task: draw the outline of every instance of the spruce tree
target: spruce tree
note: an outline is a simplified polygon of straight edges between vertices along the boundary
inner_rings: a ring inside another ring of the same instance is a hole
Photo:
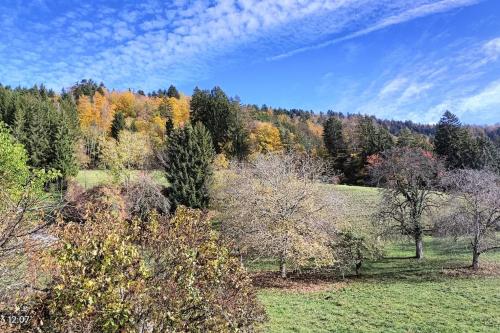
[[[474,166],[475,162],[475,144],[474,140],[467,129],[463,128],[457,116],[447,110],[440,120],[437,126],[434,144],[436,153],[445,159],[447,167],[451,169],[462,168],[470,168]]]
[[[213,150],[212,141],[210,134],[202,123],[196,123],[194,127],[189,124],[181,128],[175,129],[172,133],[169,138],[166,154],[167,165],[166,172],[166,177],[170,185],[170,191],[169,196],[174,209],[178,206],[182,205],[193,208],[207,208],[209,201],[209,193],[208,186],[212,175],[211,166],[214,154]]]
[[[118,112],[114,114],[114,117],[111,126],[111,135],[114,139],[118,141],[119,135],[119,134],[126,126],[125,117],[123,113],[122,112]]]
[[[173,133],[174,127],[173,121],[171,116],[168,116],[165,125],[165,134],[167,138]]]
[[[342,131],[342,123],[338,118],[331,117],[324,123],[323,140],[326,148],[330,155],[335,158],[339,157],[339,155],[344,154],[346,149],[346,145],[343,138]]]
[[[170,85],[170,86],[167,91],[167,97],[172,98],[180,99],[180,94],[177,89],[174,85]]]
[[[324,124],[323,138],[324,144],[330,156],[333,160],[333,167],[337,170],[343,170],[346,158],[347,152],[347,146],[344,140],[342,132],[342,122],[338,118],[330,117]]]
[[[214,87],[211,91],[195,88],[192,97],[190,105],[191,111],[191,119],[193,123],[199,122],[203,123],[210,133],[212,137],[214,147],[217,153],[221,153],[223,151],[224,147],[230,140],[230,129],[232,120],[231,103],[229,99],[220,87]]]
[[[53,143],[54,158],[51,164],[51,167],[59,171],[64,179],[69,176],[76,176],[78,170],[78,166],[76,159],[74,146],[75,138],[69,126],[69,121],[67,121],[65,117],[61,117],[60,121],[54,129],[55,133]]]
[[[231,102],[231,112],[229,116],[230,117],[228,127],[229,137],[227,147],[224,151],[231,156],[236,157],[240,161],[245,160],[250,152],[250,138],[248,129],[246,127],[244,119],[244,115],[241,109],[239,101],[236,100]]]

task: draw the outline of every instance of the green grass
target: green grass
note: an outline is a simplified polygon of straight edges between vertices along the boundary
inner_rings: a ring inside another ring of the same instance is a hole
[[[444,274],[444,269],[466,271],[463,267],[469,265],[470,257],[464,242],[455,243],[449,240],[440,240],[427,237],[425,241],[426,258],[420,262],[415,259],[385,259],[373,262],[364,267],[361,278],[350,278],[342,289],[316,292],[301,292],[272,289],[261,290],[258,297],[265,306],[270,319],[265,328],[265,332],[500,332],[500,277],[475,276],[463,277],[454,277],[449,274]],[[412,244],[400,243],[391,247],[387,254],[392,258],[413,256]],[[484,255],[481,259],[483,263],[500,263],[500,252]]]
[[[80,170],[78,174],[75,178],[77,182],[86,189],[89,189],[99,185],[108,184],[113,183],[113,178],[109,172],[105,170]],[[149,171],[134,170],[130,172],[132,181],[136,178],[143,172],[147,173],[161,185],[164,186],[168,186],[168,182],[165,177],[163,171],[159,170]]]

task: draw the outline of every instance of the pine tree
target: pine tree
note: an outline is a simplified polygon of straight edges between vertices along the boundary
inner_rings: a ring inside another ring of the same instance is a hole
[[[180,95],[177,89],[174,85],[170,85],[170,86],[167,91],[167,97],[172,98],[180,99]]]
[[[202,123],[197,123],[194,127],[189,124],[181,128],[175,129],[170,136],[166,152],[167,167],[166,170],[166,177],[172,187],[169,196],[174,208],[181,205],[193,208],[207,208],[209,201],[209,195],[208,186],[212,175],[211,166],[214,154],[210,134]]]
[[[114,116],[111,126],[111,135],[114,139],[118,141],[119,135],[119,134],[126,126],[125,117],[123,113],[121,112],[116,112]]]

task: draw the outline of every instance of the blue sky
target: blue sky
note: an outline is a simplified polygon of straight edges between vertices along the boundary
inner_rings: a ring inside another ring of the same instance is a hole
[[[436,122],[445,109],[455,112],[464,123],[491,124],[500,122],[500,0],[301,0],[141,1],[1,0],[0,8],[0,83],[14,85],[30,85],[41,83],[58,90],[84,78],[91,78],[105,83],[109,88],[154,90],[167,87],[172,83],[189,95],[196,85],[206,89],[219,84],[230,96],[238,95],[243,102],[285,107],[372,114],[388,119],[408,119],[420,122]]]

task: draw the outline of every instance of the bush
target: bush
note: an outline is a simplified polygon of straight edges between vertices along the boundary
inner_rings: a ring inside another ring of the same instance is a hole
[[[238,259],[232,256],[230,251],[211,228],[210,219],[199,211],[180,206],[172,219],[154,213],[150,214],[147,223],[124,218],[113,210],[97,209],[89,203],[85,223],[75,223],[66,221],[54,232],[60,241],[53,250],[44,254],[49,263],[47,273],[51,277],[42,292],[24,301],[29,307],[28,312],[32,317],[31,326],[19,328],[24,332],[186,332],[254,332],[255,325],[265,319],[263,309],[258,303],[250,280]]]

